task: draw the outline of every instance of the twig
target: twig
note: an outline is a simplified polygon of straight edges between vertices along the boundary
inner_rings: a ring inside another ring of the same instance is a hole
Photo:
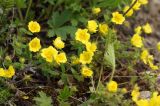
[[[133,7],[137,2],[139,0],[135,0],[134,2],[130,7],[123,15],[125,16]]]
[[[138,76],[115,76],[113,77],[117,77],[120,78],[118,77],[122,78],[126,78],[135,77],[140,77]]]
[[[82,103],[85,103],[83,101],[76,98],[72,96],[69,97],[73,99],[74,99]]]

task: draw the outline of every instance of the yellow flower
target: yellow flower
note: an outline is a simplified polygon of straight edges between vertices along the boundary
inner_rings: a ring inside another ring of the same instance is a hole
[[[158,96],[158,92],[153,92],[153,96],[149,99],[143,99],[137,100],[135,101],[137,105],[138,106],[160,106],[160,96]]]
[[[117,92],[118,85],[117,82],[113,81],[111,81],[107,84],[107,88],[109,92]]]
[[[54,46],[58,49],[60,49],[64,48],[65,44],[61,39],[61,37],[57,37],[53,42]]]
[[[0,68],[0,77],[4,77],[5,75],[5,70],[2,68]]]
[[[137,1],[133,7],[134,10],[139,10],[140,9],[141,3],[138,2]],[[132,5],[135,1],[136,0],[132,0]]]
[[[151,69],[154,70],[158,70],[158,66],[154,65],[153,63],[154,59],[152,54],[151,56],[147,50],[143,50],[141,54],[141,60],[145,63],[143,64],[148,64]]]
[[[40,26],[38,22],[34,21],[30,21],[28,25],[28,29],[33,33],[40,32],[41,27]]]
[[[22,98],[26,100],[29,99],[29,96],[23,96]]]
[[[137,101],[139,96],[140,96],[139,88],[137,84],[134,86],[134,88],[131,93],[132,99],[133,101]]]
[[[127,17],[129,17],[133,15],[133,9],[130,9],[126,14]],[[131,7],[128,6],[126,6],[123,11],[124,13]]]
[[[158,51],[160,51],[160,41],[159,43],[158,41],[157,46]]]
[[[99,31],[102,35],[106,35],[108,33],[108,29],[109,29],[107,24],[101,23],[103,24],[99,24]]]
[[[137,106],[150,106],[149,103],[150,102],[146,99],[142,99],[137,101],[136,102]]]
[[[54,47],[50,46],[47,48],[42,49],[41,56],[46,59],[47,62],[52,62],[53,60],[54,58],[55,60],[56,55],[57,57],[58,52]]]
[[[139,91],[133,90],[131,93],[132,99],[133,101],[137,101],[138,97],[139,97],[140,93]]]
[[[89,22],[88,20],[88,24],[87,27],[89,31],[89,32],[94,33],[97,31],[97,26],[98,28],[97,22],[94,20],[90,20]]]
[[[5,73],[4,77],[9,78],[13,78],[11,77],[15,75],[15,71],[12,65],[10,66],[9,66],[8,70],[5,71]]]
[[[93,43],[89,42],[85,44],[86,46],[87,51],[91,52],[95,52],[97,48],[96,43]]]
[[[87,64],[91,63],[93,54],[92,52],[84,51],[82,51],[84,52],[80,54],[80,60],[79,61],[83,64]]]
[[[143,29],[146,34],[151,34],[152,32],[152,28],[150,24],[148,23],[145,24],[147,25],[142,26]]]
[[[97,15],[98,14],[102,11],[101,10],[100,8],[92,8],[92,13]]]
[[[141,54],[141,60],[145,63],[143,64],[147,64],[148,60],[149,53],[148,50],[143,50]]]
[[[160,106],[160,96],[158,96],[158,92],[154,92],[152,97],[149,102],[149,106]]]
[[[158,66],[153,64],[154,63],[150,63],[149,65],[152,70],[158,70],[160,68]]]
[[[141,26],[137,26],[134,30],[136,34],[140,35],[142,32],[142,27]]]
[[[66,63],[67,61],[66,55],[63,51],[62,53],[60,53],[55,57],[55,61],[59,64],[62,63]]]
[[[143,5],[148,4],[148,0],[139,0],[137,1]]]
[[[76,35],[75,38],[77,40],[83,43],[83,44],[87,43],[90,38],[90,34],[89,34],[87,29],[78,29],[76,33],[74,34]]]
[[[114,12],[112,13],[112,17],[111,21],[116,24],[123,24],[124,20],[125,22],[125,17],[121,14],[118,12]]]
[[[93,71],[89,68],[85,66],[81,69],[81,74],[85,77],[92,77],[93,73]]]
[[[135,33],[131,39],[131,44],[136,47],[141,48],[143,46],[142,37],[140,35],[136,34]]]
[[[154,65],[153,62],[154,60],[153,55],[149,55],[148,58],[148,63],[151,69],[154,70],[158,70],[158,66]]]
[[[30,41],[29,44],[29,50],[33,52],[36,52],[40,50],[41,48],[40,39],[39,39],[36,37]]]

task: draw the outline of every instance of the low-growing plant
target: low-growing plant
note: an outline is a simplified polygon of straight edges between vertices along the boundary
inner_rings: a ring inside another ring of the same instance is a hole
[[[146,43],[147,36],[152,36],[153,30],[152,25],[146,20],[136,24],[135,18],[140,10],[144,8],[147,8],[148,0],[0,0],[0,76],[2,80],[2,86],[0,89],[0,104],[5,105],[23,105],[52,106],[52,105],[59,106],[91,106],[135,106],[160,106],[158,91],[157,87],[159,78],[158,74],[159,66],[159,60],[157,60],[153,51],[152,47],[149,48]],[[156,52],[160,51],[160,43],[157,42],[157,48]],[[20,96],[19,92],[23,93]],[[6,103],[5,101],[11,101]]]

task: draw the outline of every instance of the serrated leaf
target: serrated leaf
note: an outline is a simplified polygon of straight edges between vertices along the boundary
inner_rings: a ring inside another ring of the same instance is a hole
[[[36,105],[39,106],[52,106],[52,101],[51,97],[46,95],[46,93],[45,93],[42,91],[38,93],[40,95],[38,97],[34,97],[35,102],[36,100]]]
[[[54,37],[55,35],[55,31],[53,29],[49,29],[47,33],[47,35],[50,39],[50,37]]]
[[[48,19],[48,25],[52,28],[56,28],[60,27],[68,21],[70,20],[72,14],[71,11],[67,10],[63,11],[62,13],[56,12],[55,11],[52,15],[52,17],[49,21]]]
[[[69,35],[74,36],[76,29],[75,27],[71,26],[65,26],[55,29],[55,33],[58,37],[59,36],[64,40],[66,40],[67,36],[67,34],[71,34]]]
[[[59,93],[58,99],[61,101],[67,101],[70,96],[72,95],[72,91],[70,90],[68,86],[65,86]]]
[[[71,71],[74,77],[75,78],[79,81],[82,81],[83,79],[83,78],[80,74],[79,76],[79,72],[78,74],[75,69],[71,68]]]
[[[20,28],[19,30],[22,35],[23,33],[29,35],[34,35],[32,33],[24,28]]]

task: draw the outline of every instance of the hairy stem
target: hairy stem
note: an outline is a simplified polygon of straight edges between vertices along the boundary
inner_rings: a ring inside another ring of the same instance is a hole
[[[115,71],[115,67],[113,67],[112,72],[110,79],[110,81],[112,81]]]
[[[91,82],[93,89],[94,93],[96,91],[95,88],[95,86],[94,81],[92,76],[91,78]]]
[[[96,90],[99,88],[99,83],[100,83],[103,71],[103,65],[101,65],[101,67],[99,77],[98,84]]]

